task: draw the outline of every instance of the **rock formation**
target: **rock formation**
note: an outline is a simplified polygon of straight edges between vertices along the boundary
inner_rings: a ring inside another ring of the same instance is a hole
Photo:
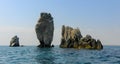
[[[41,13],[41,15],[39,16],[41,16],[39,20],[38,21],[38,22],[35,27],[35,32],[36,30],[37,37],[40,43],[41,44],[37,47],[51,47],[51,43],[53,39],[54,29],[53,17],[52,17],[50,13]]]
[[[103,49],[103,47],[100,40],[97,40],[97,41],[89,35],[86,35],[86,37],[81,38],[79,42],[80,42],[80,45],[78,46],[79,50],[80,48],[93,49]]]
[[[62,29],[62,37],[60,47],[65,48],[72,48],[77,47],[77,46],[79,43],[79,41],[82,37],[80,30],[78,28],[76,29],[71,28],[73,27],[66,26],[66,28],[63,24]]]
[[[66,28],[63,24],[62,29],[62,35],[60,47],[63,48],[75,48],[82,49],[80,48],[87,49],[103,49],[103,47],[100,40],[97,40],[97,41],[89,35],[86,35],[86,37],[82,37],[80,30],[78,28],[76,29],[71,28],[73,27],[66,26]]]
[[[20,46],[19,43],[19,38],[16,36],[15,36],[11,39],[10,43],[10,47],[16,47]]]

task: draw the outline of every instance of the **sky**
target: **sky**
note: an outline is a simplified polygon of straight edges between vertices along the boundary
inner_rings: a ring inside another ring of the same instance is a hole
[[[80,30],[82,35],[85,36],[88,34],[92,36],[92,37],[96,39],[100,39],[103,45],[120,45],[120,0],[0,0],[0,45],[9,45],[10,43],[11,38],[16,35],[19,37],[21,46],[22,45],[35,45],[35,46],[39,45],[39,42],[36,36],[35,30],[35,26],[37,22],[40,17],[40,13],[43,12],[51,13],[51,14],[53,17],[55,30],[54,31],[54,35],[52,44],[57,45],[59,45],[61,40],[61,29],[62,25],[70,26],[74,28],[77,28],[77,26]]]

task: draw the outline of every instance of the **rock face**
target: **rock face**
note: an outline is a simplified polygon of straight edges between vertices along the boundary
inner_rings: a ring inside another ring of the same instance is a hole
[[[80,42],[80,45],[78,46],[79,50],[80,48],[93,49],[99,49],[97,50],[102,49],[103,49],[103,47],[100,40],[97,40],[97,41],[89,35],[86,35],[86,37],[81,38],[79,42]]]
[[[54,29],[53,17],[52,17],[50,13],[41,13],[40,17],[41,15],[40,19],[39,19],[37,24],[36,25],[35,30],[37,35],[38,41],[39,39],[40,45],[37,47],[51,47],[51,43],[53,39]]]
[[[79,43],[79,41],[82,37],[80,30],[78,28],[76,29],[71,28],[73,27],[66,26],[66,28],[63,24],[62,29],[62,37],[60,47],[65,48],[72,48],[77,47],[77,46]]]
[[[10,47],[16,47],[20,46],[19,43],[19,38],[16,36],[15,36],[11,39],[10,43]]]
[[[71,28],[73,27],[66,26],[66,28],[63,24],[62,29],[62,35],[60,47],[63,48],[75,48],[82,49],[80,48],[87,49],[103,49],[103,47],[100,40],[97,40],[97,41],[89,35],[86,35],[86,37],[82,37],[80,30],[78,28],[76,29]]]

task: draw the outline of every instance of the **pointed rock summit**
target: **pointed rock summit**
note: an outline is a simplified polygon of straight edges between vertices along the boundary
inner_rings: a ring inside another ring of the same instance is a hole
[[[16,36],[15,36],[11,39],[10,43],[10,47],[16,47],[20,46],[19,43],[19,38]]]
[[[40,43],[41,44],[37,47],[52,47],[51,43],[52,43],[54,31],[54,23],[53,18],[50,13],[42,13],[41,12],[40,17],[35,27],[36,34],[38,39]]]

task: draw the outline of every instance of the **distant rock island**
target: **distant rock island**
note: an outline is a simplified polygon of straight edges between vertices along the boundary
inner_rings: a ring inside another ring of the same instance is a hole
[[[20,46],[19,43],[19,38],[16,36],[15,36],[11,39],[10,43],[10,47],[19,47]]]
[[[78,29],[71,28],[73,27],[65,26],[63,24],[62,29],[62,35],[60,47],[63,48],[71,48],[84,49],[97,49],[98,50],[103,49],[103,47],[100,40],[96,40],[89,35],[86,35],[86,37],[83,37],[81,34],[80,30],[77,28]]]
[[[100,40],[97,40],[93,38],[89,35],[87,35],[84,37],[82,36],[80,31],[79,28],[77,28],[75,29],[69,26],[67,26],[63,25],[62,28],[62,36],[60,46],[62,48],[70,48],[85,49],[95,49],[99,50],[103,49],[103,46]],[[50,44],[52,43],[53,40],[54,28],[54,23],[53,18],[50,13],[48,13],[44,12],[40,14],[40,17],[35,27],[36,34],[37,36],[37,40],[38,38],[40,45],[39,43],[38,47],[42,48],[49,47],[47,48],[53,47],[55,46]],[[16,47],[21,46],[19,44],[19,38],[16,36],[15,36],[11,39],[10,43],[10,47]],[[24,46],[22,45],[21,45],[22,48]]]
[[[40,14],[40,16],[41,16],[39,20],[38,21],[38,22],[35,27],[35,32],[36,30],[37,37],[40,43],[41,44],[37,46],[40,47],[53,47],[55,46],[51,45],[51,43],[53,39],[54,29],[54,25],[53,18],[50,13],[44,13],[46,12]]]

